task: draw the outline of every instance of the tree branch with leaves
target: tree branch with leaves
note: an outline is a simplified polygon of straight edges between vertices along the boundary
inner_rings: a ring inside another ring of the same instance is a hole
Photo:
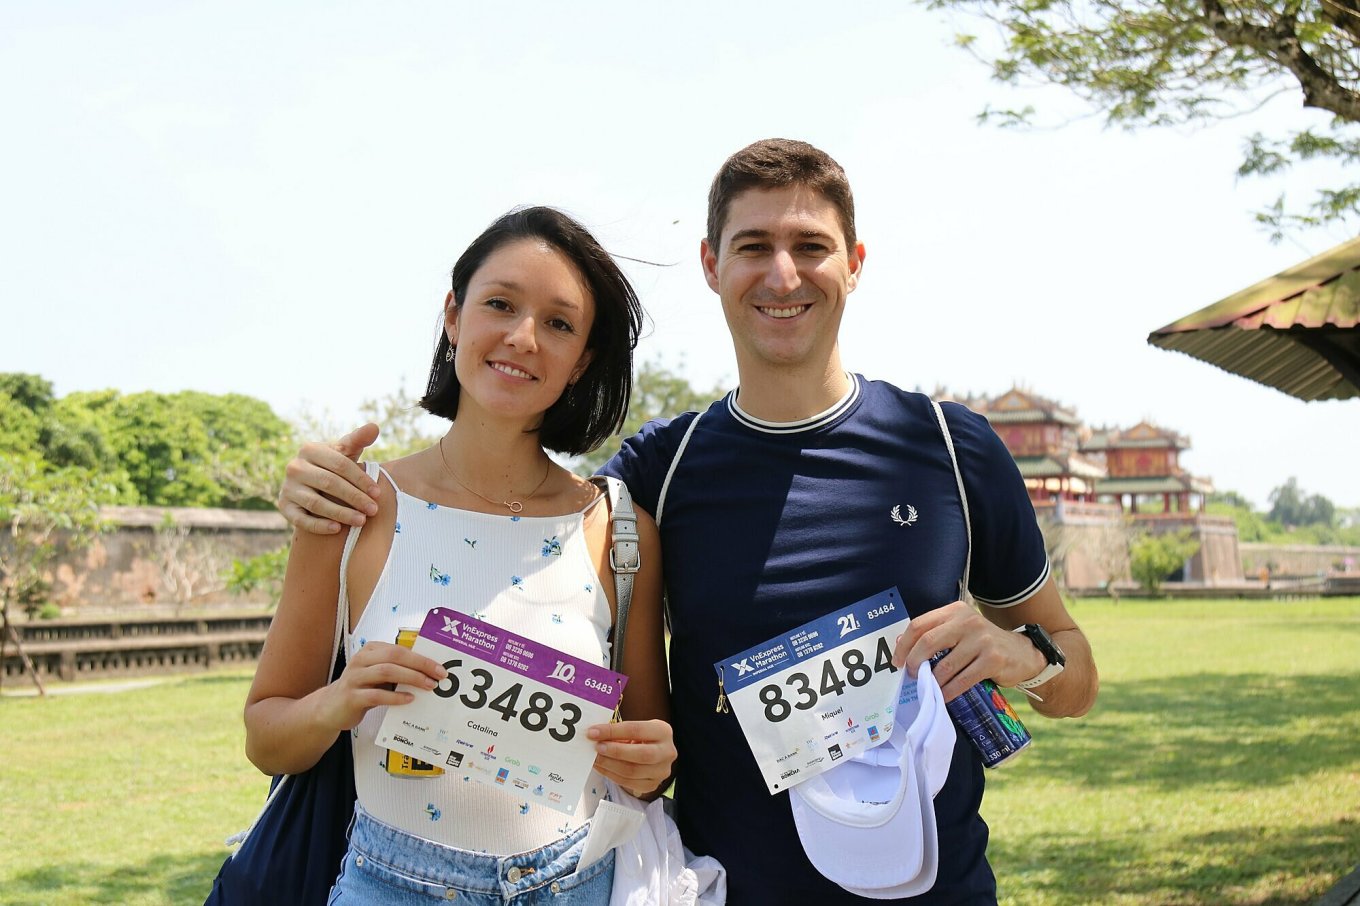
[[[966,10],[995,24],[1000,44],[986,50],[976,35],[960,34],[957,42],[989,65],[996,80],[1014,84],[1027,80],[1064,87],[1103,114],[1108,124],[1129,128],[1201,123],[1248,114],[1282,92],[1297,92],[1303,106],[1332,114],[1326,122],[1277,135],[1250,135],[1237,173],[1242,176],[1276,176],[1300,161],[1329,159],[1343,165],[1360,161],[1360,140],[1354,127],[1360,122],[1360,5],[1352,0],[1291,0],[1287,2],[1194,0],[1116,2],[1105,0],[927,0],[932,9]],[[1288,209],[1284,195],[1254,216],[1277,240],[1289,227],[1305,227],[1352,219],[1360,212],[1360,181],[1321,190],[1305,209]],[[1012,126],[1032,123],[1035,111],[1030,106],[1019,110],[987,108],[979,118]]]

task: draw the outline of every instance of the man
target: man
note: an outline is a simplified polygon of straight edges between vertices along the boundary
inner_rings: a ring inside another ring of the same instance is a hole
[[[955,404],[943,407],[967,498],[966,515],[949,451],[928,398],[844,372],[838,350],[839,321],[862,273],[866,251],[855,235],[853,199],[844,172],[829,156],[806,143],[775,139],[755,143],[729,158],[713,182],[701,259],[707,282],[721,299],[738,362],[739,388],[704,411],[646,425],[603,469],[627,481],[639,506],[653,514],[660,527],[672,633],[670,663],[677,759],[676,817],[688,847],[724,862],[733,904],[867,903],[820,876],[804,855],[785,793],[769,795],[734,715],[715,711],[720,691],[713,663],[895,585],[913,618],[893,656],[912,673],[936,652],[950,650],[933,668],[947,701],[984,678],[1033,687],[1035,709],[1048,716],[1079,716],[1093,705],[1098,683],[1090,648],[1057,594],[1024,485],[1010,456],[984,419]],[[912,903],[995,904],[997,887],[985,855],[988,831],[979,814],[984,773],[973,745],[960,733],[947,781],[935,799],[939,839],[937,884]],[[345,502],[364,503],[365,478],[347,461],[375,436],[370,425],[331,448],[312,444],[291,465],[280,508],[302,527],[325,524],[302,510],[349,523],[361,517],[321,498],[308,484]],[[1041,626],[1067,659],[1060,673],[1031,636],[1010,631],[1029,623]],[[982,610],[955,599],[968,561],[970,589]]]

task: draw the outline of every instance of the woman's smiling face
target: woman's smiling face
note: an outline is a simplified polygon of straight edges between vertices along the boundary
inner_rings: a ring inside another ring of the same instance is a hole
[[[491,252],[469,280],[463,303],[456,306],[451,293],[445,304],[446,331],[456,348],[455,369],[462,391],[459,405],[460,415],[473,405],[492,418],[523,421],[527,426],[536,424],[542,415],[583,372],[591,360],[587,345],[595,312],[593,296],[583,275],[565,255],[542,240],[521,238]]]

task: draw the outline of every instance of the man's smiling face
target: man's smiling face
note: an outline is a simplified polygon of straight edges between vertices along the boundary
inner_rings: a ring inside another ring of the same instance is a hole
[[[846,298],[855,287],[863,257],[862,245],[848,250],[836,207],[817,191],[796,185],[784,188],[748,190],[731,200],[718,249],[702,244],[702,261],[708,284],[720,297],[740,366],[824,367],[834,355]]]

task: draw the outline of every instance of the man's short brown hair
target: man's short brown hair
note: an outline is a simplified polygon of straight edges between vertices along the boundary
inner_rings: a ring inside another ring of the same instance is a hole
[[[806,142],[772,137],[756,142],[730,156],[717,173],[710,189],[707,224],[707,237],[710,248],[717,252],[729,209],[734,198],[750,189],[767,190],[799,185],[815,190],[833,204],[839,215],[848,253],[854,248],[856,241],[853,198],[848,180],[842,167],[826,153]]]

